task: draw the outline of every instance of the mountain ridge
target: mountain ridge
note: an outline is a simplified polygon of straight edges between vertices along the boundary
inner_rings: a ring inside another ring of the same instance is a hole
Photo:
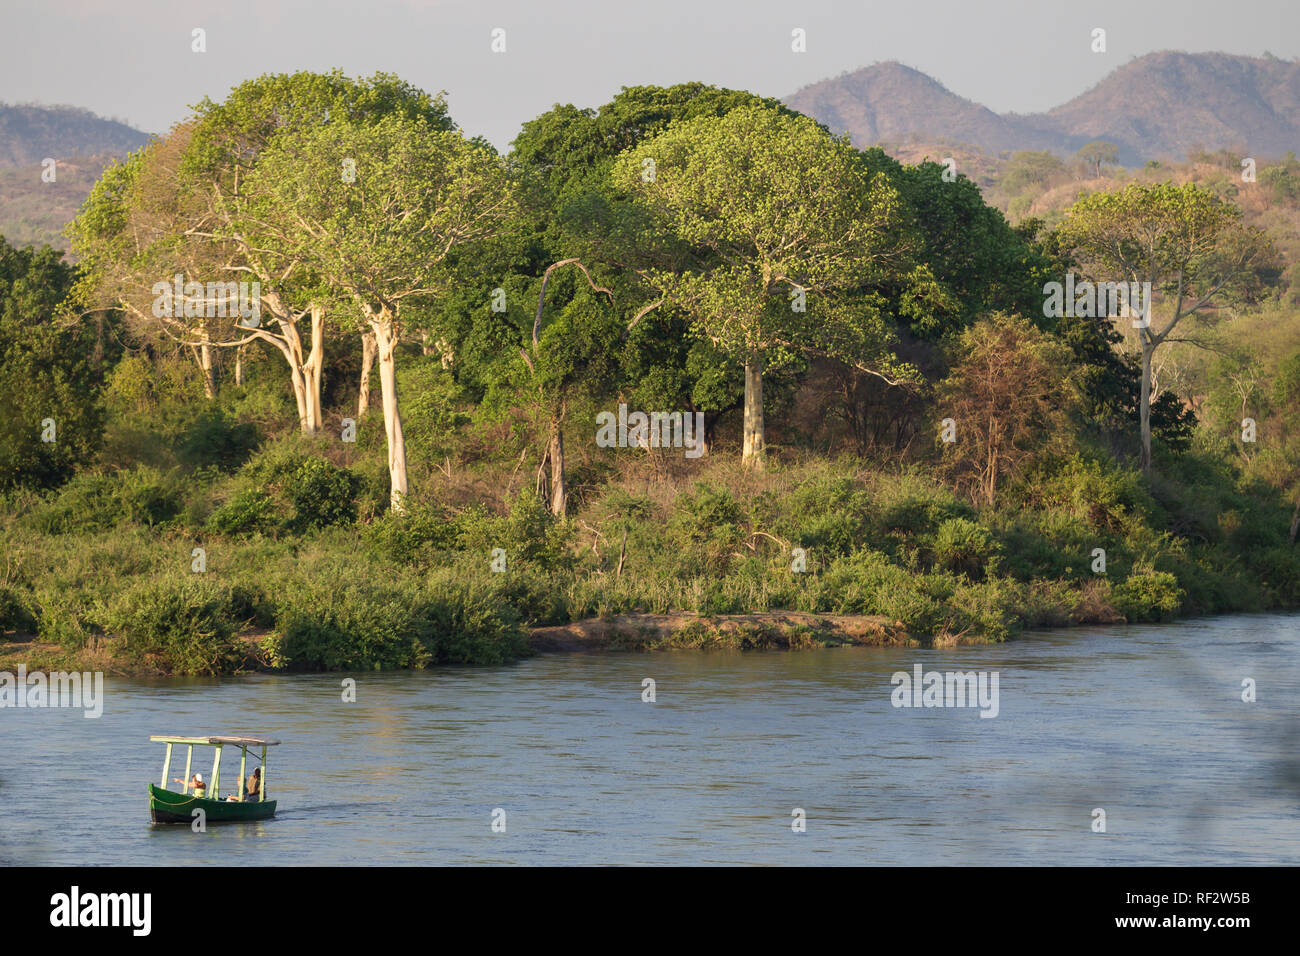
[[[1046,150],[1068,155],[1098,138],[1117,144],[1124,165],[1138,165],[1149,160],[1183,159],[1193,149],[1240,148],[1244,155],[1277,156],[1300,149],[1300,62],[1211,52],[1156,51],[1119,66],[1081,94],[1043,113],[997,113],[952,91],[926,73],[896,61],[884,61],[805,86],[783,99],[786,104],[819,120],[837,133],[847,133],[857,147],[914,141],[950,141],[972,145],[997,154],[1014,150]]]
[[[117,120],[103,118],[88,110],[68,105],[8,104],[0,102],[0,170],[21,169],[25,167],[39,167],[45,158],[60,160],[76,157],[103,156],[122,156],[146,144],[152,136]]]

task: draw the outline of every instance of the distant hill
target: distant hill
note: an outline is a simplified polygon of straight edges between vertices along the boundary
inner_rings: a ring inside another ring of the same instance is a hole
[[[146,144],[150,139],[149,135],[115,120],[104,119],[87,110],[66,106],[0,105],[0,169],[39,168],[43,158],[59,159],[101,155],[121,156]]]
[[[1183,159],[1193,149],[1237,148],[1245,155],[1277,157],[1289,150],[1300,151],[1300,62],[1212,53],[1165,52],[1150,53],[1116,69],[1090,90],[1043,114],[999,114],[949,91],[934,79],[901,63],[882,63],[805,87],[784,100],[789,106],[816,118],[836,132],[848,133],[856,145],[950,142],[972,145],[995,154],[1013,150],[1048,150],[1068,155],[1097,138],[1118,144],[1122,163],[1136,166],[1147,160]]]
[[[922,72],[896,62],[886,62],[809,86],[784,100],[787,105],[820,121],[837,133],[848,133],[858,147],[887,143],[898,144],[921,140],[967,143],[995,153],[1011,149],[1044,149],[1054,147],[1056,137],[1049,133],[1028,141],[1022,125],[947,90],[941,83]]]
[[[60,231],[71,220],[107,164],[148,143],[150,136],[118,121],[103,119],[88,111],[68,106],[0,105],[0,234],[17,246],[43,242],[67,250],[67,243]],[[42,180],[43,159],[56,159],[54,183]]]
[[[62,234],[64,227],[71,221],[99,178],[104,167],[117,157],[97,156],[56,161],[56,179],[53,183],[42,181],[40,167],[0,170],[0,232],[11,245],[47,244],[66,251],[70,246]]]

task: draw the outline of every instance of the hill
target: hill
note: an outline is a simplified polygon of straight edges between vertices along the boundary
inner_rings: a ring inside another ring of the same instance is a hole
[[[856,145],[901,144],[918,141],[966,143],[995,154],[1013,150],[1045,150],[1071,155],[1086,143],[1100,138],[1117,144],[1124,165],[1138,165],[1148,160],[1183,159],[1191,150],[1235,148],[1245,155],[1275,157],[1300,147],[1300,63],[1269,57],[1258,58],[1223,54],[1162,51],[1146,55],[1118,68],[1091,89],[1043,114],[1000,114],[951,92],[922,72],[895,62],[880,63],[805,87],[784,100],[789,106],[815,117],[835,131],[849,134]]]
[[[48,157],[57,159],[103,155],[121,156],[138,148],[149,142],[149,135],[118,121],[102,118],[89,111],[69,106],[0,105],[0,170],[27,168],[39,169],[42,160]]]
[[[0,105],[0,233],[16,246],[44,242],[66,251],[67,243],[60,233],[74,215],[107,164],[148,143],[150,136],[119,121],[102,118],[89,111],[69,106]],[[54,183],[42,178],[45,158],[56,159]]]

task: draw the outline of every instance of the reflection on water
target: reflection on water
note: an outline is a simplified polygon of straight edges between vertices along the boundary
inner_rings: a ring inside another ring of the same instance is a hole
[[[0,862],[78,864],[415,864],[446,863],[1293,864],[1300,861],[1300,775],[1295,702],[1300,698],[1300,615],[1258,615],[1199,620],[1166,626],[1081,629],[1036,635],[1000,646],[941,650],[839,649],[803,652],[555,655],[500,668],[357,675],[357,703],[342,702],[342,675],[254,676],[229,680],[107,680],[104,716],[90,721],[77,711],[0,709]],[[187,827],[149,827],[145,784],[159,777],[163,748],[149,734],[267,732],[284,742],[269,752],[268,794],[280,803],[276,819],[192,833]],[[927,670],[996,671],[1001,675],[999,717],[981,720],[978,709],[894,709],[889,676],[919,663]],[[1242,679],[1257,681],[1257,702],[1241,702]],[[1093,808],[1106,810],[1107,833],[1091,832]],[[807,833],[791,832],[793,809],[806,810]],[[641,702],[644,677],[656,679],[656,703]],[[506,811],[506,833],[490,827],[497,807]]]

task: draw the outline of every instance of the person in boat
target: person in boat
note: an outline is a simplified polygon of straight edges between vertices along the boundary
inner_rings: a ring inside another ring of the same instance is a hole
[[[254,771],[247,779],[244,799],[246,802],[260,800],[261,767],[257,767]]]
[[[260,787],[260,780],[261,768],[256,768],[253,773],[247,778],[244,794],[242,798],[242,802],[254,802],[258,800]],[[229,802],[239,802],[241,799],[237,793],[231,794],[225,799]]]
[[[196,772],[192,777],[188,784],[193,790],[195,796],[200,797],[205,796],[206,790],[206,785],[202,777],[201,773]],[[174,778],[175,782],[185,784],[185,781],[180,778]]]

